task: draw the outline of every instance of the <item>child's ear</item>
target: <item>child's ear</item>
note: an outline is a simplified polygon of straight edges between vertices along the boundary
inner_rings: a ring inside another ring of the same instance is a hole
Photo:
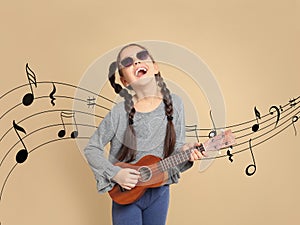
[[[123,76],[120,76],[120,81],[122,82],[123,86],[127,87],[129,84]]]

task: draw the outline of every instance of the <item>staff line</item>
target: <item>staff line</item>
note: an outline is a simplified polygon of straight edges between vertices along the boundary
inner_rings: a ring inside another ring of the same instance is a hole
[[[293,123],[289,123],[289,124],[274,134],[253,145],[251,146],[253,147],[257,146],[263,143],[277,135],[282,132],[286,129],[293,125]],[[288,122],[292,120],[291,119],[295,116],[292,116],[292,117],[288,119],[275,128],[259,136],[250,139],[255,140],[265,136],[266,135],[274,131]],[[249,140],[242,142],[234,146],[233,145],[233,149],[237,149],[235,148],[249,143],[248,142]],[[249,147],[245,148],[244,149],[232,152],[233,155],[238,154],[249,149]],[[215,157],[216,158],[220,158],[227,157],[226,153],[225,155],[224,153],[223,155]],[[300,112],[299,110],[296,115],[298,115]],[[227,148],[223,148],[220,150],[224,150]],[[210,158],[208,159],[212,159],[214,158]]]
[[[281,121],[285,118],[289,116],[300,108],[300,106],[298,106],[295,108],[290,112],[282,117],[281,116],[279,121]],[[271,123],[266,126],[259,129],[260,131],[266,129],[271,126],[274,126],[276,123],[276,121]],[[256,133],[252,131],[252,132],[245,134],[241,136],[237,136],[236,139],[239,139],[250,135],[254,133]],[[198,131],[203,131],[208,129],[197,128],[199,129],[193,129],[189,128],[191,129],[187,131],[189,132],[197,130]],[[265,121],[259,124],[261,124],[265,123],[273,119],[278,116],[275,116]],[[251,128],[251,126],[248,127],[243,129],[244,130],[250,130]],[[196,135],[189,135],[185,137],[196,137]],[[229,127],[224,127],[224,129],[228,129],[233,127],[231,126],[227,126]],[[200,135],[197,137],[207,137],[207,135],[203,136],[204,135]],[[234,133],[238,133],[238,131],[233,131],[235,130],[231,131]],[[293,107],[289,108],[290,109]]]
[[[74,140],[74,139],[70,137],[65,137],[67,138],[54,139],[47,142],[45,142],[36,147],[29,151],[30,154],[38,149],[39,149],[39,148],[51,143],[64,140],[70,140],[70,139]],[[15,164],[9,172],[6,178],[5,179],[1,189],[0,196],[0,203],[2,199],[2,197],[4,190],[5,187],[9,177],[12,173],[16,167],[19,163],[15,163]],[[88,139],[91,137],[77,137],[80,139]]]
[[[98,94],[85,88],[80,87],[75,85],[63,82],[51,81],[38,81],[35,83],[40,84],[56,84],[64,86],[68,86],[73,88],[88,92],[89,93],[95,95],[108,101],[115,104],[117,103],[108,98],[103,96],[103,95]],[[19,86],[12,89],[13,90],[8,91],[4,94],[1,97],[0,95],[0,100],[6,96],[7,95],[14,91],[26,86],[27,86],[31,85],[27,83],[24,84]]]
[[[94,116],[102,119],[105,117],[99,115],[86,112],[77,110],[65,109],[56,109],[52,110],[49,110],[36,113],[28,116],[20,120],[19,123],[21,123],[27,120],[28,119],[29,119],[38,115],[44,114],[45,113],[60,112],[64,111],[68,112],[72,112],[85,114],[90,116]],[[0,143],[4,138],[13,128],[14,127],[10,127],[2,136],[0,139]]]
[[[10,112],[21,105],[24,105],[21,103],[19,103],[8,110],[3,114],[0,116],[0,120]],[[79,101],[86,103],[86,100],[81,99],[77,98],[75,98],[68,96],[57,96],[57,95],[54,97],[61,98],[65,98],[74,100]],[[104,109],[110,111],[110,109],[101,105],[95,103],[96,106]],[[39,96],[34,99],[42,99],[47,98],[48,100],[49,96]]]
[[[27,134],[22,138],[23,140],[27,138],[35,133],[48,128],[59,126],[63,126],[62,122],[57,124],[53,124],[39,128]],[[0,168],[1,166],[8,155],[15,147],[16,146],[22,141],[18,140],[6,153],[2,159],[0,163]],[[97,128],[97,126],[85,124],[76,124],[79,126],[88,127]],[[75,123],[64,123],[66,124],[64,125],[71,126],[75,125]]]

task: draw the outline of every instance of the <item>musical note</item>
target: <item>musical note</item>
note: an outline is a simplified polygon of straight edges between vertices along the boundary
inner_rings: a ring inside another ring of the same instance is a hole
[[[295,122],[297,122],[299,118],[299,117],[295,115],[294,117],[293,115],[292,122],[294,129],[295,133],[295,137],[297,135],[297,131],[295,126]]]
[[[26,94],[26,96],[25,94],[22,100],[23,105],[27,106],[31,105],[34,99],[34,95],[32,85],[33,84],[34,84],[36,88],[37,87],[36,76],[34,72],[29,68],[28,63],[26,65],[26,71],[28,82],[29,83],[31,92]]]
[[[215,137],[217,133],[216,130],[215,124],[213,119],[211,109],[210,111],[210,118],[213,124],[214,129],[211,131],[209,133],[208,137],[210,138]]]
[[[230,162],[233,162],[233,158],[232,160],[233,154],[232,155],[231,151],[233,148],[231,145],[227,151],[228,160],[229,158]]]
[[[259,129],[259,124],[258,119],[261,119],[261,117],[260,113],[255,106],[254,110],[257,122],[257,123],[252,126],[252,130],[253,132],[257,132]]]
[[[256,165],[254,155],[252,149],[251,142],[251,138],[249,141],[249,148],[251,152],[253,164],[248,165],[245,171],[247,176],[252,176],[256,171]],[[250,168],[252,168],[253,166],[253,171],[251,172],[249,172]]]
[[[270,106],[269,112],[272,116],[276,110],[277,116],[276,123],[275,124],[275,128],[276,128],[280,118],[280,111],[278,107],[276,106],[272,106],[271,108]],[[275,111],[272,111],[272,109],[275,109]]]
[[[22,163],[25,162],[28,156],[28,152],[26,147],[23,141],[18,132],[19,131],[25,134],[26,134],[26,132],[23,127],[20,126],[15,123],[15,120],[13,120],[13,127],[16,133],[24,148],[19,151],[18,152],[16,156],[16,160],[18,163]]]
[[[77,138],[78,136],[78,129],[75,117],[75,112],[63,112],[65,111],[61,112],[60,117],[62,122],[63,128],[63,129],[58,132],[58,137],[62,138],[63,137],[65,136],[66,132],[66,128],[64,120],[64,118],[72,118],[74,121],[76,128],[77,129],[73,131],[70,136],[72,138]]]
[[[291,107],[293,107],[297,105],[296,100],[297,99],[292,98],[294,99],[289,100],[289,103]]]
[[[186,125],[186,132],[193,132],[194,131],[195,132],[195,136],[197,140],[198,144],[199,142],[199,138],[197,130],[197,125],[196,124],[194,125]]]
[[[95,99],[96,101],[95,97],[91,98],[89,96],[87,100],[88,101],[87,104],[89,109],[91,105],[92,107],[93,108],[95,104]]]
[[[55,103],[54,101],[56,98],[54,96],[54,95],[56,92],[56,88],[54,84],[55,83],[51,83],[53,84],[53,89],[51,93],[50,92],[49,96],[51,100],[51,103],[54,107]]]

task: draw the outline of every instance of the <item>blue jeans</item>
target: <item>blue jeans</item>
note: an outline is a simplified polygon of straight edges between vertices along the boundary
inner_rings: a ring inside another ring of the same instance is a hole
[[[165,225],[169,204],[169,186],[167,185],[161,187],[148,189],[140,199],[135,202],[131,204],[125,205],[121,205],[117,203],[113,202],[112,207],[112,211],[113,225]]]

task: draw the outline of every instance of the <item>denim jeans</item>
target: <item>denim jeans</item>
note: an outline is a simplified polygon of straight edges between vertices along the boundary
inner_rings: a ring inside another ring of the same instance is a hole
[[[165,225],[169,204],[169,186],[167,185],[161,187],[148,189],[140,199],[135,202],[131,204],[125,205],[121,205],[117,203],[113,202],[112,207],[112,211],[113,225]]]

